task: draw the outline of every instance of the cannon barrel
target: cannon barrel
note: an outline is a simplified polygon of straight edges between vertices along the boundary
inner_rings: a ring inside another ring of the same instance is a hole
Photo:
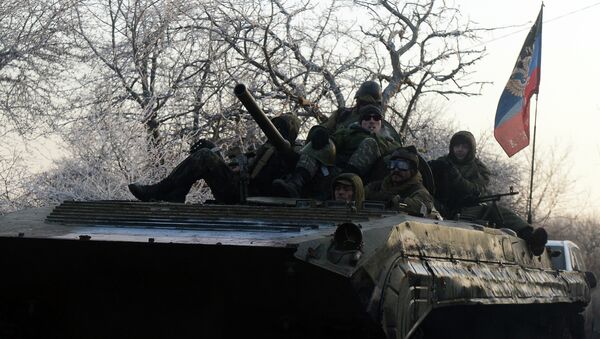
[[[286,153],[292,150],[289,141],[283,138],[271,121],[260,108],[244,84],[237,84],[234,89],[234,93],[248,111],[267,137],[270,143],[276,148],[278,152]]]

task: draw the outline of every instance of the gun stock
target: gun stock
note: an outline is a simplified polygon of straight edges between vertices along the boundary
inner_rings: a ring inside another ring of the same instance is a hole
[[[260,108],[244,84],[237,84],[234,89],[234,93],[248,111],[264,133],[272,145],[276,148],[278,152],[285,153],[292,151],[289,141],[285,140],[270,120]]]

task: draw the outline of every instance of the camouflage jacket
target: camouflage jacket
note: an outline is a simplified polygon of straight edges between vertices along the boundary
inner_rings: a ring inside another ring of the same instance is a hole
[[[353,123],[358,121],[360,117],[358,113],[357,107],[353,107],[349,108],[345,108],[339,109],[333,112],[329,118],[324,122],[320,125],[328,129],[330,133],[334,133],[336,130],[346,128]]]
[[[337,152],[336,157],[336,162],[341,163],[347,162],[348,160],[357,149],[362,141],[367,138],[373,138],[377,143],[379,149],[379,153],[383,156],[390,153],[397,148],[402,147],[400,143],[390,138],[373,133],[361,127],[358,123],[353,123],[348,128],[340,129],[334,133],[331,138],[335,143]]]
[[[412,215],[421,215],[423,211],[423,205],[426,210],[425,214],[429,214],[433,208],[433,203],[434,199],[423,185],[421,174],[418,173],[405,182],[398,185],[393,183],[390,175],[386,176],[383,180],[368,184],[365,189],[366,198],[370,200],[385,201],[388,208],[398,209],[398,203],[405,203],[407,207],[401,209]]]
[[[320,124],[328,130],[330,134],[333,134],[337,131],[351,127],[351,125],[359,123],[360,117],[357,106],[349,108],[344,108],[334,111],[326,121]],[[380,134],[392,139],[396,142],[400,143],[401,138],[395,128],[384,119],[382,122],[382,130]]]

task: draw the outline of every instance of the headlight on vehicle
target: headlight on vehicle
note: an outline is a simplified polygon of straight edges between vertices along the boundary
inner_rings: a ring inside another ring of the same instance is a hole
[[[334,234],[334,249],[338,251],[342,251],[361,250],[363,243],[363,237],[362,232],[359,226],[353,223],[341,223],[337,228]]]

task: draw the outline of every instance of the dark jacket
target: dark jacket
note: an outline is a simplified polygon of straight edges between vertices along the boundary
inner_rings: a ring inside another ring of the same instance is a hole
[[[273,123],[282,136],[292,145],[294,151],[287,154],[282,154],[276,150],[272,144],[268,142],[259,147],[255,155],[248,162],[248,191],[249,195],[264,195],[269,196],[273,194],[271,187],[272,181],[292,172],[296,165],[299,156],[298,152],[301,145],[296,144],[296,139],[299,132],[300,122],[297,117],[291,114],[283,114],[271,119]]]
[[[436,199],[440,202],[443,207],[439,206],[444,215],[452,214],[461,208],[466,206],[473,205],[476,198],[486,193],[490,178],[490,171],[476,156],[476,142],[474,137],[470,132],[464,131],[460,131],[453,135],[450,142],[448,155],[443,156],[439,158],[431,164],[438,182],[436,194]],[[459,142],[466,141],[470,146],[471,150],[462,161],[453,156],[452,147]]]

